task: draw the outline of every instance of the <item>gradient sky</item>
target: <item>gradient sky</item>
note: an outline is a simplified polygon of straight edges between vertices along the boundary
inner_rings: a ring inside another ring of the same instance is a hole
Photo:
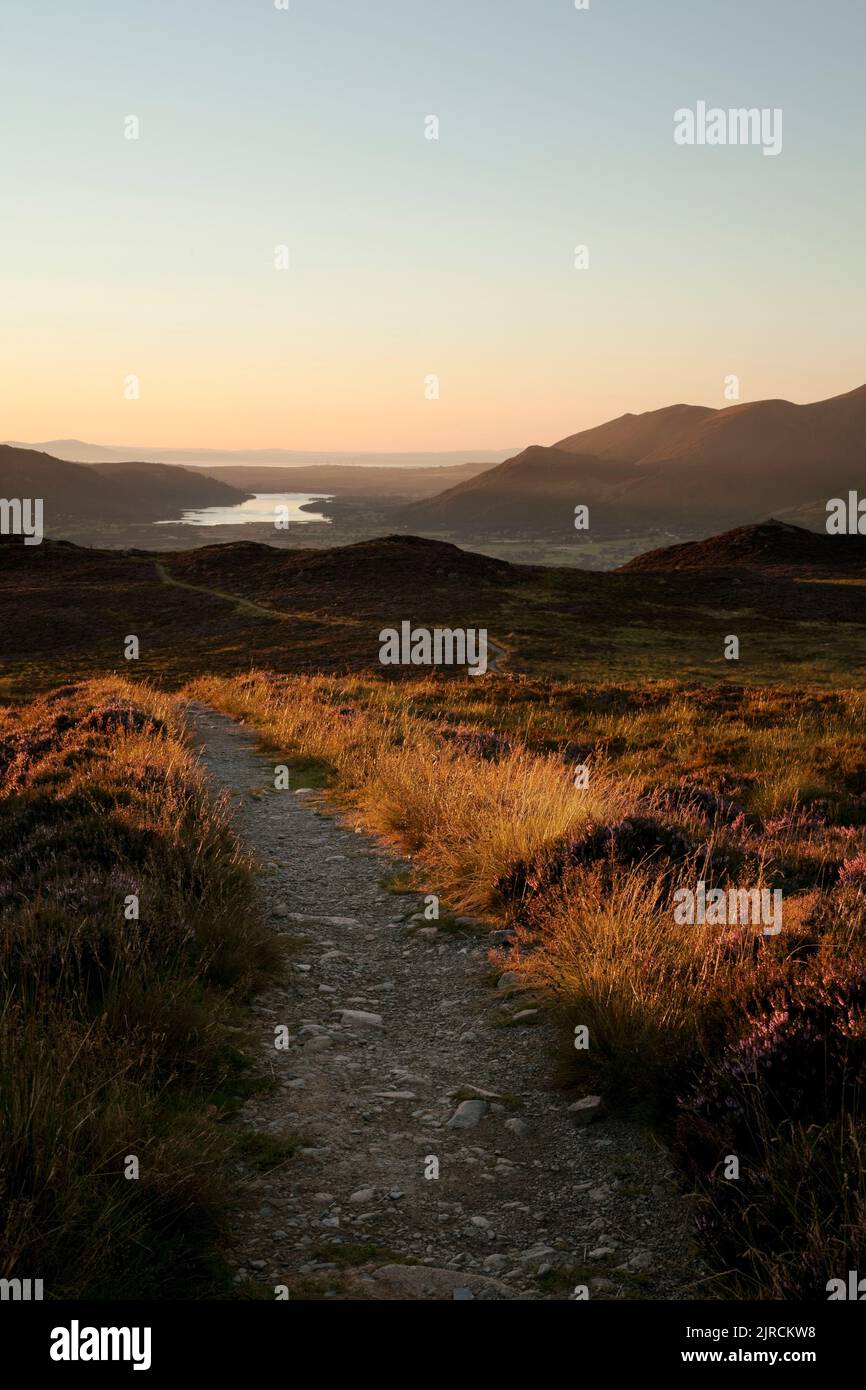
[[[744,400],[776,395],[804,402],[852,389],[866,381],[863,340],[866,201],[863,165],[866,5],[856,0],[595,0],[582,12],[569,0],[292,0],[288,14],[262,0],[2,0],[0,437],[33,440],[67,436],[118,444],[354,450],[496,448],[548,442],[609,417],[683,400],[722,407],[725,375],[738,374]],[[784,147],[777,159],[756,148],[678,148],[673,141],[673,111],[702,99],[715,106],[782,107]],[[273,269],[274,245],[290,246],[291,270]],[[126,374],[140,376],[141,400],[123,399]],[[589,245],[590,270],[573,269],[575,244]],[[441,399],[425,400],[423,379],[438,373]],[[439,143],[423,138],[428,113],[440,117]],[[124,118],[140,117],[140,140],[124,140]]]

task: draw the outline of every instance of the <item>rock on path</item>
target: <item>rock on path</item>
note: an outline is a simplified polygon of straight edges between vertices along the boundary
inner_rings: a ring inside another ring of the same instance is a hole
[[[287,980],[253,1001],[262,1072],[275,1084],[244,1105],[239,1121],[253,1130],[301,1141],[295,1154],[267,1173],[244,1169],[245,1203],[233,1222],[232,1244],[239,1275],[270,1287],[288,1285],[291,1297],[456,1299],[569,1298],[578,1284],[588,1286],[590,1297],[666,1299],[697,1296],[701,1272],[692,1244],[687,1202],[678,1194],[670,1161],[647,1131],[612,1117],[576,1128],[567,1097],[551,1085],[555,1035],[542,1012],[531,1027],[501,1025],[522,1006],[495,987],[486,937],[470,930],[428,932],[436,924],[407,920],[422,905],[418,896],[394,896],[381,884],[398,865],[373,842],[325,813],[319,795],[273,790],[273,763],[255,750],[255,735],[204,705],[188,706],[192,741],[214,783],[232,797],[236,829],[259,860],[261,900],[275,932],[287,938]],[[284,1024],[290,1033],[287,1051],[274,1048],[275,1029]]]

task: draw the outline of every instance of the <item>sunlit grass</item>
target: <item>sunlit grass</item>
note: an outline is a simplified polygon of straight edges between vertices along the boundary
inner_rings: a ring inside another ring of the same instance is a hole
[[[793,691],[720,682],[709,688],[662,681],[596,687],[524,677],[485,683],[271,678],[256,674],[239,680],[196,681],[191,692],[260,729],[269,746],[324,761],[334,770],[333,806],[412,858],[418,887],[441,894],[446,907],[517,927],[514,945],[495,959],[515,971],[562,1017],[571,1077],[651,1113],[668,1129],[689,1117],[681,1108],[690,1085],[752,1022],[754,1001],[818,976],[860,969],[866,931],[866,701],[859,691]],[[812,1152],[808,1136],[793,1127],[782,1136],[756,1130],[757,1169],[768,1174],[766,1190],[753,1188],[717,1220],[724,1261],[739,1249],[736,1277],[724,1287],[775,1297],[808,1287],[821,1260],[852,1249],[864,1203],[843,1200],[840,1165],[823,1158],[809,1201],[803,1201],[804,1156]],[[672,909],[673,891],[717,871],[731,887],[783,891],[782,933],[766,938],[752,927],[678,924]],[[619,828],[624,846],[647,836],[650,849],[640,861],[618,861],[613,851],[592,863],[580,854],[601,832],[614,845]],[[803,1259],[767,1243],[766,1226],[780,1212]],[[653,836],[663,848],[672,833],[691,849],[672,862],[652,854]],[[711,1201],[718,1156],[708,1169],[696,1168],[698,1187]],[[675,801],[685,786],[719,809],[714,813]],[[855,1130],[852,1153],[866,1149],[857,1115],[844,1114],[839,1123]],[[588,1053],[569,1047],[574,1029],[588,1029]],[[574,786],[576,763],[590,766],[589,787]],[[514,898],[509,883],[535,885]],[[754,1115],[765,1115],[758,1093]]]

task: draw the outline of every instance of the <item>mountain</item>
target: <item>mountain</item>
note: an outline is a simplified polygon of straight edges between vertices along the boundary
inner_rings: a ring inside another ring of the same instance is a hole
[[[565,534],[574,531],[574,505],[611,502],[632,473],[632,466],[590,455],[575,454],[561,448],[533,445],[514,457],[431,498],[401,508],[400,519],[410,528],[517,531],[532,529]]]
[[[672,449],[706,419],[719,413],[713,408],[679,404],[636,415],[627,414],[559,441],[554,447],[565,452],[587,454],[626,463],[637,463],[648,454],[659,449]]]
[[[627,526],[651,521],[676,526],[690,523],[695,528],[757,520],[812,501],[843,495],[866,480],[866,462],[863,444],[866,437],[866,389],[866,385],[850,393],[802,406],[779,399],[736,405],[708,416],[676,444],[658,447],[641,458],[636,467],[637,477],[617,504]]]
[[[45,524],[48,530],[54,521],[92,517],[107,520],[121,520],[124,514],[123,495],[89,467],[65,461],[32,450],[0,445],[0,496],[7,498],[41,498],[44,504]]]
[[[701,541],[660,548],[638,556],[619,568],[618,572],[749,571],[778,576],[828,577],[833,576],[866,576],[866,536],[820,534],[774,519],[763,523],[737,528]]]
[[[221,480],[175,465],[145,462],[109,462],[90,465],[89,471],[97,473],[113,485],[120,485],[129,497],[137,500],[150,498],[154,507],[158,507],[160,518],[176,517],[179,509],[238,504],[251,495]]]
[[[137,462],[84,465],[32,450],[5,445],[0,446],[0,496],[7,498],[42,498],[44,506],[44,521],[47,534],[54,534],[65,525],[98,522],[135,522],[175,518],[179,508],[192,508],[240,503],[249,495],[215,479],[172,466]]]
[[[626,415],[561,440],[551,448],[534,447],[439,495],[403,508],[398,517],[410,529],[475,533],[493,531],[564,533],[577,503],[590,506],[590,533],[606,535],[669,529],[680,534],[703,535],[809,505],[811,516],[816,500],[842,495],[866,482],[866,390],[865,386],[843,395],[802,406],[781,400],[758,401],[717,410],[680,404],[640,415]]]

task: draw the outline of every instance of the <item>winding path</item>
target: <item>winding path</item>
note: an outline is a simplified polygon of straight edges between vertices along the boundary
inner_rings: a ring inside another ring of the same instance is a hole
[[[594,1298],[677,1298],[697,1295],[700,1272],[690,1239],[687,1203],[677,1191],[670,1161],[648,1132],[622,1119],[604,1119],[577,1129],[568,1116],[569,1097],[552,1085],[556,1034],[542,1012],[513,1021],[534,1002],[507,984],[500,988],[488,958],[490,940],[471,923],[456,929],[409,918],[423,908],[423,898],[387,892],[384,877],[400,867],[372,841],[326,813],[320,793],[274,790],[274,764],[256,751],[254,735],[204,705],[187,707],[192,740],[217,788],[229,790],[238,833],[258,856],[263,909],[288,946],[287,982],[254,1000],[260,1066],[274,1086],[245,1104],[239,1123],[272,1136],[298,1138],[297,1152],[268,1172],[245,1171],[246,1202],[234,1221],[233,1244],[239,1279],[250,1278],[270,1290],[287,1285],[291,1297],[538,1299],[573,1297],[579,1284]],[[285,1050],[275,1048],[275,1030],[285,1025],[290,1039]]]
[[[158,578],[165,585],[200,593],[232,603],[236,612],[275,620],[310,623],[319,626],[355,626],[355,620],[317,613],[301,613],[273,608],[228,592],[180,580],[173,576],[161,561],[153,561]],[[509,654],[507,649],[487,637],[488,669],[492,671],[500,671]]]

